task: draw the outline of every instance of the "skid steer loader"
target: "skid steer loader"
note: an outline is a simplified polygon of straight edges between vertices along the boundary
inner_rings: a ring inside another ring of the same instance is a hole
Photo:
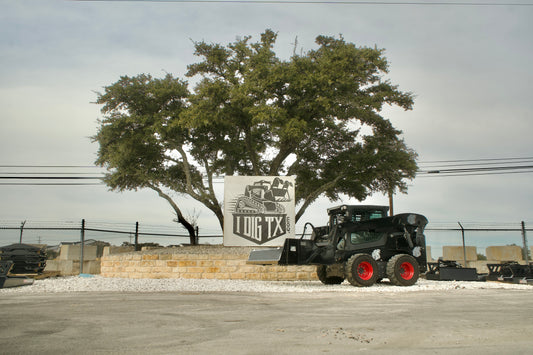
[[[425,237],[423,232],[428,221],[423,215],[411,213],[388,216],[388,206],[365,206],[343,205],[328,209],[329,221],[327,226],[315,227],[310,223],[306,223],[302,236],[297,239],[285,239],[284,247],[252,250],[247,263],[265,265],[269,264],[290,265],[317,265],[317,276],[323,284],[341,284],[346,278],[353,286],[370,286],[387,277],[393,285],[408,286],[415,284],[421,274],[427,270]],[[310,239],[304,239],[307,226],[312,228]]]

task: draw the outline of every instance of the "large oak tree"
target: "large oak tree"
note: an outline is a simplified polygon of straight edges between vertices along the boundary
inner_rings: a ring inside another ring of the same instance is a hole
[[[340,38],[321,36],[316,38],[317,48],[285,60],[278,58],[273,50],[277,34],[267,29],[256,43],[245,37],[227,45],[195,42],[195,53],[202,60],[188,66],[187,77],[195,78],[196,86],[190,91],[187,81],[168,74],[162,79],[143,74],[133,77],[125,76],[98,94],[97,103],[103,105],[98,131],[92,139],[100,144],[96,164],[107,167],[105,182],[113,190],[152,189],[169,202],[181,223],[188,229],[193,242],[194,230],[180,211],[180,203],[169,196],[169,190],[188,195],[202,203],[213,212],[222,227],[223,223],[222,205],[215,195],[213,178],[225,175],[295,175],[296,179],[297,220],[302,216],[308,206],[320,196],[325,195],[333,201],[344,195],[361,200],[374,192],[406,191],[406,180],[414,177],[417,169],[415,152],[406,146],[399,130],[380,114],[384,105],[396,105],[407,110],[413,107],[412,93],[401,91],[387,79],[388,65],[382,49],[357,46]]]

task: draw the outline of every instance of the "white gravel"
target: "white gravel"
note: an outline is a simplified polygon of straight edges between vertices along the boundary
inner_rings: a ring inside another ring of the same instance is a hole
[[[324,285],[318,281],[261,281],[237,280],[187,279],[139,279],[107,278],[98,275],[90,276],[81,276],[50,278],[41,280],[35,280],[34,285],[0,289],[0,294],[20,293],[24,294],[47,293],[96,292],[246,292],[279,293],[339,292],[362,293],[397,293],[431,291],[440,291],[460,289],[478,290],[487,289],[533,290],[533,286],[529,285],[503,283],[497,282],[469,282],[447,281],[433,281],[421,279],[414,286],[406,287],[394,286],[385,282],[365,288],[355,287],[346,282],[340,285]]]

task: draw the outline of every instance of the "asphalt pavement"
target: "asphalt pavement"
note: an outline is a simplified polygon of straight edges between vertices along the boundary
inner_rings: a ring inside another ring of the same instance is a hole
[[[167,292],[148,293],[88,292],[50,294],[2,294],[0,300],[2,319],[0,323],[0,352],[6,354],[322,354],[326,353],[339,354],[368,353],[382,354],[531,354],[533,350],[533,292],[529,290],[515,290],[495,289],[469,290],[460,289],[444,291],[426,291],[392,294],[375,293],[315,292],[311,293]]]

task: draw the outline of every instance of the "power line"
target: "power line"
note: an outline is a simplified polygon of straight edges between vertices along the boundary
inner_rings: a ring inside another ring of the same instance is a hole
[[[63,183],[0,183],[0,186],[74,186],[93,185],[91,186],[103,185],[103,183],[71,183],[65,182]]]
[[[422,175],[416,177],[418,178],[427,178],[446,177],[450,177],[471,176],[475,176],[496,175],[505,175],[516,174],[533,173],[533,169],[529,171],[525,171],[505,172],[494,172],[476,173],[472,173],[450,174],[444,174]]]
[[[0,168],[94,168],[92,169],[97,168],[101,169],[101,167],[89,165],[0,165]]]
[[[446,177],[469,176],[497,175],[514,174],[533,173],[533,157],[510,157],[506,158],[457,159],[453,160],[439,160],[418,162],[424,167],[417,172],[417,177]],[[45,172],[41,173],[37,172],[22,172],[18,169],[17,172],[2,172],[0,176],[0,180],[21,180],[16,182],[12,182],[0,183],[0,186],[25,186],[32,185],[36,186],[81,185],[102,185],[104,176],[79,176],[92,174],[88,172]],[[68,165],[0,165],[0,168],[12,168],[23,169],[30,168],[34,169],[41,168],[67,169],[74,168],[98,168],[94,166]],[[90,183],[68,182],[68,180],[101,180],[97,183]],[[213,183],[219,183],[223,182],[223,177],[219,176],[214,176]],[[50,180],[50,182],[42,183],[27,182],[26,180]],[[26,176],[28,175],[41,175],[39,176]],[[439,163],[444,165],[438,166]]]
[[[102,177],[100,176],[87,177],[83,176],[0,176],[0,179],[7,179],[28,180],[75,180],[88,179],[92,180],[97,179],[102,179]]]
[[[98,175],[102,172],[94,169],[103,169],[93,165],[69,165],[53,164],[49,165],[29,164],[4,164],[0,166],[0,186],[92,186],[103,185],[102,179],[105,175]],[[98,180],[98,182],[83,182],[79,180]]]
[[[101,177],[94,177],[66,176],[30,176],[32,177],[26,176],[0,176],[0,181],[1,179],[10,180],[100,180],[103,178]]]
[[[511,158],[493,158],[471,159],[448,160],[421,161],[419,164],[423,164],[450,163],[480,163],[500,161],[533,161],[533,157],[515,157]]]
[[[380,6],[384,5],[389,6],[453,6],[476,7],[511,6],[533,6],[533,3],[525,3],[483,2],[459,2],[455,1],[447,2],[411,1],[361,1],[319,0],[315,1],[303,0],[300,1],[296,0],[70,0],[77,2],[135,2],[168,3],[193,3],[198,4],[202,3],[211,4],[215,3],[258,4],[317,4],[344,5]]]
[[[457,176],[472,176],[505,174],[529,173],[533,172],[533,157],[514,157],[512,158],[495,158],[473,159],[446,160],[423,162],[418,163],[423,167],[417,173],[417,177],[429,177],[444,176],[448,177]],[[436,164],[441,164],[440,166]]]
[[[40,172],[3,172],[0,174],[7,175],[41,175],[44,173]],[[67,174],[80,175],[86,175],[95,174],[92,172],[70,172]],[[64,175],[68,173],[60,172],[46,172],[47,175]]]
[[[439,174],[456,173],[479,172],[497,171],[508,170],[516,170],[533,169],[533,165],[523,165],[525,166],[519,165],[521,166],[508,166],[486,167],[481,167],[461,168],[445,169],[427,170],[423,170],[419,171],[420,173],[431,174]]]
[[[464,167],[475,167],[477,166],[486,167],[504,164],[504,163],[511,164],[518,164],[533,163],[533,160],[529,161],[511,162],[505,162],[483,163],[462,163],[456,164],[434,165],[426,165],[424,164],[421,168],[425,169],[429,169],[436,170],[433,168],[441,166],[440,170],[441,169],[445,168]],[[511,165],[514,166],[521,166],[519,165]],[[421,165],[423,164],[418,163]]]
[[[421,161],[417,164],[425,164],[448,163],[470,163],[475,164],[477,163],[482,164],[486,162],[495,162],[499,161],[501,162],[524,161],[533,161],[533,157],[510,157],[506,158],[490,158],[468,159],[442,160],[437,160]],[[39,165],[31,164],[25,165],[22,164],[18,165],[0,165],[0,168],[83,168],[102,169],[106,169],[98,166],[84,165]],[[75,174],[86,174],[84,173],[72,173]]]

